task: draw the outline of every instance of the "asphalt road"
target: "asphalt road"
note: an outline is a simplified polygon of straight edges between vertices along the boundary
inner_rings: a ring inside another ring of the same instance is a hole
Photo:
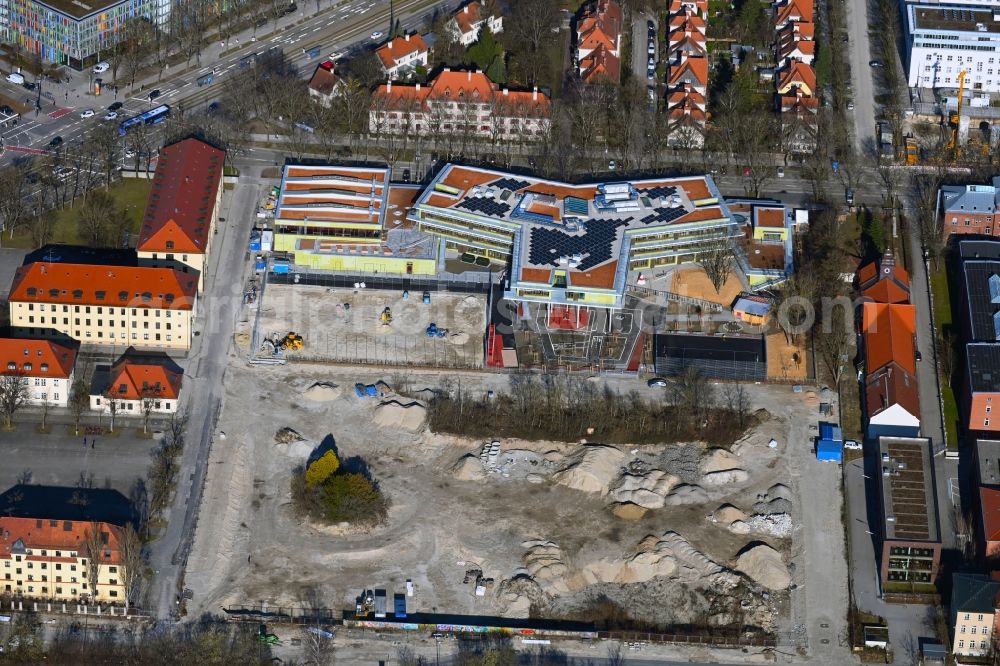
[[[869,63],[872,59],[869,41],[868,0],[849,0],[846,4],[849,41],[849,59],[851,67],[854,108],[853,112],[855,149],[858,155],[864,155],[875,143],[875,105],[873,89],[872,72]]]

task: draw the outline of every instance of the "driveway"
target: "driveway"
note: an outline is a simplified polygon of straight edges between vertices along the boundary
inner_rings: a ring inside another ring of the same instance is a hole
[[[868,9],[867,0],[849,0],[846,6],[847,12],[847,32],[849,36],[849,57],[852,74],[851,79],[854,92],[853,98],[855,106],[853,113],[855,148],[857,155],[864,155],[875,148],[875,106],[873,90],[872,72],[868,62],[872,59],[869,40]]]
[[[648,20],[654,20],[652,16],[644,13],[634,12],[632,26],[632,46],[631,67],[637,81],[649,83],[646,77],[648,54],[647,49],[648,45],[647,30],[646,24]],[[653,57],[658,60],[660,54],[656,53]],[[659,48],[659,39],[657,43]]]

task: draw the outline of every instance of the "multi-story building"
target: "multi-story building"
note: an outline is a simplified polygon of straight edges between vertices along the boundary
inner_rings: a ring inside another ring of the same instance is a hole
[[[42,405],[67,406],[72,386],[77,352],[75,347],[48,340],[5,337],[0,339],[0,375],[22,377],[27,388],[26,403],[30,405]]]
[[[146,266],[174,268],[197,276],[199,293],[204,287],[204,272],[215,232],[222,198],[225,152],[197,139],[189,138],[163,148],[160,153],[144,218],[141,225],[137,250],[139,262]]]
[[[507,298],[547,303],[605,307],[621,307],[630,271],[695,262],[719,245],[732,245],[741,233],[710,177],[660,178],[578,185],[472,167],[447,165],[436,175],[411,208],[410,217],[424,231],[444,239],[446,253],[467,253],[510,262]]]
[[[1000,177],[995,177],[990,185],[974,185],[944,186],[939,190],[937,208],[941,215],[943,236],[946,240],[954,234],[994,235],[994,229],[1000,234],[1000,225],[994,226],[994,221],[1000,211]]]
[[[531,142],[539,140],[548,129],[551,107],[549,96],[535,88],[532,92],[517,91],[501,88],[480,71],[453,71],[446,68],[427,84],[401,85],[388,82],[374,92],[370,114],[370,129],[373,134],[392,134],[412,136],[461,136],[498,142],[505,141]]]
[[[117,491],[109,489],[62,487],[21,484],[11,488],[0,496],[0,591],[12,596],[67,602],[126,604],[124,565],[120,548],[120,530],[133,520],[133,511],[127,499]],[[96,585],[92,587],[92,575],[96,568]]]
[[[932,584],[936,582],[940,563],[941,544],[930,440],[924,438],[878,437],[881,470],[878,485],[881,514],[879,537],[881,543],[880,566],[880,579],[882,583]]]
[[[576,43],[576,58],[578,75],[584,82],[593,83],[601,80],[617,84],[621,74],[621,35],[623,23],[623,14],[620,5],[614,0],[596,0],[584,8],[577,22]]]
[[[198,276],[169,268],[50,263],[35,261],[19,267],[15,273],[9,297],[10,324],[18,334],[32,336],[69,337],[86,344],[132,346],[186,350],[191,346],[193,320],[196,313]]]
[[[436,272],[437,245],[434,239],[414,237],[414,224],[406,219],[407,211],[420,190],[416,186],[389,184],[389,167],[360,167],[317,165],[287,165],[284,170],[275,211],[274,234],[274,250],[292,254],[296,265],[310,268],[370,273],[432,274]]]
[[[776,86],[775,109],[780,115],[785,144],[792,152],[807,153],[812,151],[816,144],[816,115],[818,108],[816,73],[813,64],[816,55],[813,0],[778,0],[774,6],[774,22],[776,33],[774,50],[777,67],[774,78]]]
[[[30,54],[39,54],[45,62],[65,64],[78,71],[97,62],[122,39],[126,22],[138,19],[150,21],[162,25],[165,20],[160,0],[114,0],[91,4],[73,0],[9,0],[9,38]]]
[[[388,80],[393,80],[412,72],[419,66],[426,67],[428,63],[429,49],[423,37],[418,33],[407,33],[392,39],[378,47],[375,52]]]
[[[479,0],[473,0],[460,8],[448,22],[446,27],[454,38],[464,47],[468,47],[477,41],[483,25],[487,25],[489,29],[494,35],[503,31],[503,22],[502,15],[486,15],[484,4]]]
[[[960,259],[960,300],[958,310],[964,347],[964,375],[959,397],[961,415],[968,431],[1000,432],[1000,420],[993,413],[993,407],[1000,409],[1000,241],[963,239],[957,243]]]
[[[981,660],[993,654],[994,642],[997,631],[997,609],[1000,604],[1000,582],[987,575],[955,572],[952,576],[950,612],[950,626],[953,633],[952,652],[956,664],[987,663]]]
[[[982,7],[961,0],[941,6],[924,2],[905,3],[902,8],[906,45],[905,50],[908,74],[908,86],[916,88],[958,88],[960,74],[965,71],[965,89],[971,93],[982,92],[1000,92],[1000,6],[994,2]]]
[[[95,373],[90,400],[92,410],[108,413],[113,410],[120,415],[143,415],[147,408],[154,413],[174,413],[178,410],[183,371],[167,357],[143,357],[130,348],[110,367],[99,367]]]
[[[707,2],[674,0],[669,5],[669,24],[667,56],[667,112],[671,118],[670,131],[667,141],[669,145],[688,148],[701,148],[704,144],[705,124],[707,120],[706,101],[709,70],[706,37]]]

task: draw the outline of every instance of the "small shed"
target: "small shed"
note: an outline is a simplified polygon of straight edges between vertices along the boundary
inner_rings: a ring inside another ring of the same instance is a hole
[[[928,642],[921,645],[921,663],[925,666],[929,666],[939,664],[945,664],[948,652],[943,644],[931,642]]]
[[[842,442],[843,440],[842,429],[834,423],[823,422],[819,424],[820,439],[838,441]]]
[[[868,625],[864,627],[864,641],[865,647],[887,649],[889,644],[889,631],[887,626],[881,625]]]
[[[843,441],[837,441],[820,439],[817,444],[816,452],[817,460],[826,461],[831,461],[841,463],[843,459]]]

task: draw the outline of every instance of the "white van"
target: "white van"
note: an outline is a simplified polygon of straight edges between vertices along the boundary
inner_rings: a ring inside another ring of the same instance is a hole
[[[23,75],[17,72],[13,72],[8,74],[6,78],[9,82],[19,85],[23,85],[25,79]]]

